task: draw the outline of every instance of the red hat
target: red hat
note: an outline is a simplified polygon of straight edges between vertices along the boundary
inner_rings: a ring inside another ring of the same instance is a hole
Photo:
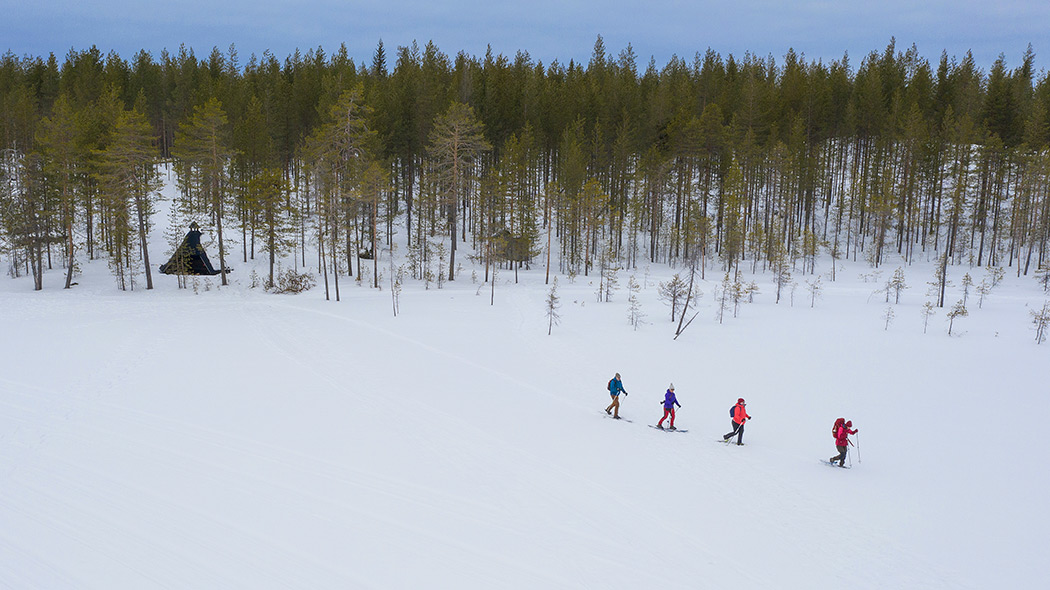
[[[745,404],[745,402],[744,398],[739,398],[737,403],[740,404]]]
[[[844,424],[848,427],[851,427],[852,425],[852,421],[848,421]]]

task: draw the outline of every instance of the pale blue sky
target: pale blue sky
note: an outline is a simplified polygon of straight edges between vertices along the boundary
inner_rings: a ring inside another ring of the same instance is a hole
[[[880,2],[841,0],[720,0],[573,1],[539,0],[509,3],[475,0],[296,1],[194,0],[95,2],[83,0],[0,0],[0,52],[10,51],[18,55],[65,55],[70,48],[85,49],[93,45],[105,52],[114,50],[127,60],[142,48],[157,56],[165,48],[174,53],[182,43],[204,57],[216,46],[224,52],[234,42],[243,61],[268,49],[282,60],[297,48],[304,50],[321,46],[330,54],[344,42],[355,61],[369,60],[381,38],[392,61],[397,46],[433,40],[444,53],[482,55],[489,44],[494,52],[512,56],[519,50],[528,51],[534,60],[588,60],[596,37],[602,35],[608,52],[614,56],[631,43],[642,68],[652,55],[660,66],[673,54],[689,59],[710,47],[722,55],[742,56],[746,51],[780,59],[790,47],[810,59],[836,60],[848,51],[855,67],[869,51],[882,51],[894,36],[900,50],[915,44],[921,54],[935,64],[943,50],[960,58],[971,49],[979,66],[987,69],[1002,52],[1011,68],[1018,65],[1029,42],[1035,51],[1037,69],[1047,68],[1050,49],[1050,0],[885,0]]]

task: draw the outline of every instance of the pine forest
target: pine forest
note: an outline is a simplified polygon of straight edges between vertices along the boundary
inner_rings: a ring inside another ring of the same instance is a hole
[[[332,55],[319,48],[283,58],[267,53],[244,60],[232,46],[202,59],[186,48],[155,57],[144,51],[127,60],[116,54],[71,50],[65,58],[2,56],[0,64],[0,247],[9,275],[37,277],[58,268],[70,288],[82,260],[106,259],[121,289],[152,288],[151,265],[171,254],[146,248],[165,175],[179,186],[171,227],[197,223],[209,233],[220,270],[260,256],[269,259],[268,287],[282,265],[318,275],[337,300],[340,279],[367,276],[375,288],[392,252],[405,260],[405,278],[432,281],[457,280],[466,256],[485,267],[485,274],[527,266],[545,268],[548,275],[598,275],[606,268],[658,262],[708,272],[814,272],[817,257],[865,261],[872,266],[933,260],[943,279],[949,266],[998,267],[1020,275],[1037,275],[1050,265],[1050,76],[1035,71],[1031,48],[1013,65],[1003,55],[986,71],[967,56],[942,56],[935,64],[891,42],[884,50],[822,64],[789,51],[784,57],[723,56],[711,49],[687,59],[641,63],[631,47],[611,53],[599,36],[588,63],[536,63],[524,51],[514,56],[445,54],[432,43],[387,50],[380,41],[370,61],[355,62],[343,47]]]

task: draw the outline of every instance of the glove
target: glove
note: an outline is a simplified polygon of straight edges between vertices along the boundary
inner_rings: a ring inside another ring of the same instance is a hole
[[[626,397],[628,394],[628,392],[624,391],[623,392]]]

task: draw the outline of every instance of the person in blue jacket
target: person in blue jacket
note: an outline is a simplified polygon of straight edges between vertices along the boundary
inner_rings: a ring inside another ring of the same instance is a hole
[[[680,403],[678,402],[674,393],[675,389],[673,384],[671,384],[665,394],[665,398],[663,402],[664,414],[658,423],[657,428],[663,429],[663,421],[670,416],[669,430],[674,430],[676,429],[674,425],[675,417],[675,406],[681,407]]]
[[[620,374],[616,373],[614,377],[609,381],[608,390],[612,398],[612,402],[605,410],[607,414],[612,414],[614,418],[619,419],[618,411],[620,406],[619,395],[621,393],[626,396],[628,393],[623,387]]]

